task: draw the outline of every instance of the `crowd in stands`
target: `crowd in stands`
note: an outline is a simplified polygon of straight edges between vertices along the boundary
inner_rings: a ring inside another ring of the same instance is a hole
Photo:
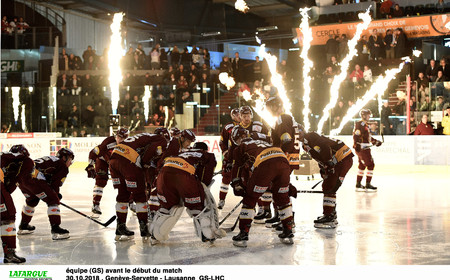
[[[10,20],[7,15],[3,15],[1,24],[2,44],[2,48],[12,48],[14,45],[14,36],[17,35],[18,37],[18,48],[24,48],[26,43],[24,39],[24,35],[30,27],[28,23],[24,19],[23,17],[14,17]]]

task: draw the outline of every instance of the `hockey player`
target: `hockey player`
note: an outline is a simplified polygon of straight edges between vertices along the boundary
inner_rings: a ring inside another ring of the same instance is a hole
[[[218,229],[218,221],[217,208],[213,198],[207,186],[211,184],[216,162],[214,154],[207,152],[208,148],[206,144],[202,142],[196,142],[193,148],[183,152],[176,156],[166,158],[164,165],[157,179],[157,189],[161,207],[158,211],[150,227],[150,230],[155,242],[168,240],[170,232],[180,217],[184,208],[182,204],[187,208],[187,212],[193,219],[197,235],[201,238],[203,242],[211,241],[224,236],[223,232]]]
[[[60,189],[66,178],[69,172],[69,168],[74,158],[73,152],[67,148],[62,148],[57,152],[57,156],[46,156],[35,160],[36,169],[39,173],[31,184],[20,184],[19,186],[26,197],[26,201],[22,211],[22,218],[19,227],[18,235],[32,234],[36,227],[29,225],[35,212],[35,208],[41,199],[48,204],[48,215],[52,231],[52,236],[53,240],[69,239],[69,232],[65,229],[60,228],[61,220],[59,207],[61,196]]]
[[[336,193],[342,184],[346,174],[352,166],[353,162],[353,154],[350,148],[341,141],[328,138],[315,132],[305,133],[300,124],[299,126],[299,138],[303,145],[304,150],[310,154],[312,158],[318,162],[320,168],[320,172],[323,179],[322,188],[324,194],[323,201],[323,216],[317,218],[314,222],[314,226],[317,228],[335,228],[338,223],[337,221],[336,206]]]
[[[374,192],[378,189],[372,185],[371,182],[373,175],[374,166],[375,166],[371,153],[370,145],[379,146],[383,143],[373,138],[372,137],[369,128],[368,122],[372,114],[369,109],[362,109],[360,112],[361,121],[356,122],[353,133],[353,137],[354,143],[353,147],[358,157],[358,172],[356,186],[356,191],[363,191]],[[364,175],[364,170],[367,168],[366,179],[366,183],[364,187],[361,183]]]
[[[148,169],[148,180],[152,187],[151,188],[149,199],[150,215],[151,215],[150,219],[151,221],[158,208],[159,210],[160,205],[157,194],[155,177],[161,169],[163,167],[165,158],[172,156],[176,156],[184,150],[188,149],[195,140],[195,135],[190,129],[185,129],[178,134],[177,137],[171,139],[166,150],[159,159],[157,164],[157,168],[152,168]],[[159,128],[154,132],[156,133],[160,130],[166,128]]]
[[[129,135],[129,130],[126,128],[119,128],[114,136],[110,136],[103,140],[101,144],[92,149],[89,154],[89,164],[85,169],[88,174],[88,178],[95,178],[95,185],[93,191],[93,200],[92,213],[100,215],[102,214],[100,207],[100,202],[103,194],[103,190],[106,185],[108,181],[108,173],[109,167],[108,163],[112,152],[116,145],[122,143]]]
[[[278,209],[280,218],[283,225],[283,232],[278,236],[283,243],[292,244],[293,240],[292,223],[293,223],[292,206],[290,202],[289,195],[290,172],[289,163],[283,151],[277,147],[273,147],[266,142],[249,138],[246,130],[239,127],[233,130],[232,140],[237,146],[233,153],[232,186],[236,195],[243,196],[243,204],[239,218],[239,225],[240,233],[233,237],[233,245],[246,248],[247,244],[249,231],[255,214],[254,209],[259,197],[268,190],[273,193],[274,202]],[[242,186],[241,175],[242,167],[246,164],[250,164],[253,171],[246,187]]]
[[[222,180],[220,188],[219,196],[218,209],[223,209],[225,203],[225,199],[228,192],[230,181],[231,183],[231,170],[227,169],[226,165],[227,165],[229,154],[228,155],[230,144],[230,135],[233,128],[240,123],[240,117],[239,110],[240,109],[236,108],[231,110],[230,114],[232,121],[224,126],[222,130],[219,145],[222,151],[222,159],[223,157],[222,166]]]
[[[179,138],[181,134],[181,131],[176,127],[174,127],[170,129],[170,134],[171,138]]]
[[[140,232],[145,242],[150,235],[148,229],[148,198],[146,194],[145,183],[145,176],[143,168],[147,168],[154,164],[156,158],[160,157],[166,148],[167,144],[167,139],[162,135],[142,133],[126,139],[115,147],[111,156],[109,164],[113,185],[118,190],[118,194],[116,198],[116,210],[118,221],[116,232],[116,241],[126,240],[134,236],[134,232],[128,230],[126,226],[126,222],[129,198],[132,193],[136,205],[136,212],[140,227]]]
[[[2,245],[4,253],[4,263],[22,263],[27,262],[25,258],[16,255],[16,233],[15,220],[16,210],[11,195],[16,188],[16,184],[19,180],[25,183],[32,180],[32,175],[34,172],[34,163],[29,157],[29,153],[26,148],[21,145],[21,153],[0,153],[0,229]]]
[[[298,125],[294,118],[290,115],[284,113],[282,99],[278,96],[270,97],[266,102],[266,107],[277,119],[275,126],[271,131],[271,136],[273,140],[273,146],[281,148],[286,155],[290,164],[291,170],[299,169],[299,157],[300,147]],[[273,218],[266,220],[266,226],[269,227],[273,224],[279,222],[278,214],[275,210],[275,215]],[[290,186],[292,194],[296,195],[296,188],[291,184]]]

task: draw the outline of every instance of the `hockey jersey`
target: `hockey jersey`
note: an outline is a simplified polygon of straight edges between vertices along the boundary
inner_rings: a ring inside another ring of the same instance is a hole
[[[227,124],[223,127],[221,134],[221,137],[219,143],[219,145],[222,151],[222,155],[223,154],[228,151],[228,149],[230,146],[231,145],[230,140],[231,132],[234,127],[235,126],[239,124],[235,122],[232,122]]]
[[[341,141],[323,136],[318,134],[314,132],[310,132],[305,135],[303,141],[303,146],[304,150],[308,152],[314,160],[316,160],[321,168],[326,168],[328,162],[332,161],[334,165],[341,161],[348,156],[353,157],[353,154],[350,148]]]
[[[68,168],[62,159],[54,156],[47,156],[36,159],[35,162],[36,168],[43,174],[47,182],[50,186],[56,193],[60,193],[60,188],[63,184],[69,172]]]
[[[196,175],[197,178],[206,185],[210,184],[212,180],[215,168],[217,163],[214,154],[203,150],[197,149],[190,149],[181,153],[176,156],[171,157],[167,157],[164,161],[164,167],[169,167],[179,169],[189,173],[192,175]]]
[[[368,123],[364,121],[359,121],[355,123],[353,134],[354,145],[353,146],[355,149],[358,144],[361,146],[361,149],[369,149],[371,145],[376,145],[378,141],[372,137],[370,132]]]
[[[115,138],[115,136],[109,136],[103,140],[101,144],[92,149],[89,154],[89,160],[90,164],[94,165],[96,160],[98,158],[107,162],[109,162],[110,157],[112,153],[112,152],[117,144]]]
[[[7,191],[11,194],[17,187],[16,183],[19,182],[24,183],[31,184],[32,178],[37,175],[39,171],[35,169],[35,165],[32,159],[27,156],[23,155],[19,153],[12,153],[7,152],[3,153],[0,153],[0,180],[4,185]]]
[[[291,115],[283,114],[278,117],[274,128],[271,132],[271,136],[273,140],[273,145],[281,148],[285,152],[288,159],[290,165],[292,169],[299,169],[299,155],[300,151],[299,132],[297,123]]]
[[[126,158],[131,162],[135,164],[139,167],[146,167],[151,165],[155,163],[167,148],[167,141],[164,136],[155,134],[145,133],[141,133],[126,139],[120,144],[116,145],[113,151],[113,155],[116,154]]]

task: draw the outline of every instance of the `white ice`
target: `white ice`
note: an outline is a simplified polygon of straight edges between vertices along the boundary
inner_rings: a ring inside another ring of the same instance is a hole
[[[114,242],[116,222],[105,228],[62,206],[62,226],[70,231],[70,240],[52,241],[45,202],[39,204],[31,224],[37,227],[34,234],[18,237],[18,254],[27,258],[27,265],[72,265],[76,264],[101,265],[146,265],[150,264],[167,265],[207,264],[258,265],[274,264],[281,265],[443,265],[450,265],[450,166],[376,166],[373,184],[379,188],[377,193],[355,193],[356,169],[355,163],[337,194],[338,228],[331,230],[314,228],[313,220],[322,214],[322,194],[299,194],[294,203],[296,230],[293,246],[281,244],[275,233],[261,225],[252,225],[247,249],[232,246],[231,238],[239,229],[212,244],[204,243],[195,235],[192,221],[185,212],[165,243],[153,246],[140,240],[137,217],[129,212],[127,225],[136,233],[134,241]],[[62,189],[63,202],[86,214],[90,214],[94,180],[87,178],[82,165],[78,163],[73,165]],[[102,214],[99,219],[104,222],[115,215],[115,192],[109,180],[101,202]],[[308,181],[306,176],[292,177],[292,182],[300,189],[309,190],[319,179],[317,174],[314,180]],[[25,199],[19,189],[13,196],[18,211],[16,225],[20,223],[20,213]],[[241,199],[234,197],[230,189],[222,217]],[[221,179],[219,174],[211,190],[217,199]],[[229,227],[236,219],[237,211],[224,224]]]

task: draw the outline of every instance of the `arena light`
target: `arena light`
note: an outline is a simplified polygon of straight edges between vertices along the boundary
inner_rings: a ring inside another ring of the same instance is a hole
[[[264,27],[258,27],[255,29],[259,32],[270,31],[278,30],[278,26],[266,26]]]
[[[143,99],[145,121],[146,123],[148,119],[149,107],[149,102],[151,94],[150,93],[150,86],[145,84],[144,89],[145,87]]]
[[[112,24],[110,26],[112,32],[111,36],[111,40],[108,53],[109,80],[111,93],[111,100],[112,104],[113,114],[117,114],[117,109],[120,96],[119,91],[119,85],[122,80],[122,72],[120,66],[120,61],[122,57],[123,50],[122,47],[121,24],[124,14],[122,13],[115,13]]]
[[[303,36],[302,44],[303,46],[301,51],[300,56],[303,60],[303,80],[304,96],[303,94],[304,107],[302,112],[305,131],[309,131],[310,127],[310,123],[309,119],[310,113],[310,109],[311,79],[310,72],[313,66],[313,62],[308,58],[308,53],[311,46],[312,38],[312,30],[309,25],[309,18],[308,14],[309,8],[299,9],[302,16],[300,27]]]
[[[347,77],[347,72],[349,68],[350,62],[357,53],[356,45],[360,38],[362,34],[362,32],[368,28],[371,21],[371,18],[369,14],[371,6],[370,6],[365,13],[361,13],[357,16],[364,21],[356,26],[356,31],[354,36],[348,43],[349,52],[345,58],[341,62],[340,74],[335,76],[331,85],[330,90],[330,102],[325,106],[324,113],[318,124],[318,133],[321,134],[325,123],[328,119],[330,115],[330,111],[335,107],[339,97],[339,89],[342,83]]]
[[[12,97],[12,102],[14,118],[16,125],[18,120],[19,115],[20,97],[19,99],[20,91],[21,87],[11,87]]]
[[[244,0],[236,0],[235,5],[235,9],[236,9],[244,13],[248,12],[249,8],[247,4]]]
[[[282,76],[277,72],[277,57],[272,55],[271,55],[265,51],[265,44],[264,44],[260,46],[259,52],[259,56],[263,57],[267,62],[271,75],[271,81],[273,85],[277,88],[279,97],[280,97],[283,103],[283,108],[286,114],[292,115],[291,110],[292,105],[288,97],[282,80]]]
[[[331,131],[329,135],[337,135],[341,132],[343,128],[349,121],[353,119],[353,116],[357,115],[362,108],[378,94],[380,96],[386,91],[390,81],[395,79],[396,74],[400,73],[403,68],[405,64],[410,62],[410,57],[405,57],[403,62],[399,64],[398,68],[389,69],[385,72],[385,76],[379,76],[366,93],[361,97],[363,98],[358,99],[354,105],[348,109],[346,115],[343,117],[339,127]]]
[[[201,33],[201,36],[204,37],[209,37],[221,35],[221,32],[219,31],[215,31],[217,32],[205,32]]]
[[[233,87],[235,86],[235,82],[233,77],[229,76],[228,73],[224,72],[223,72],[219,74],[219,81],[226,86],[228,90]]]

